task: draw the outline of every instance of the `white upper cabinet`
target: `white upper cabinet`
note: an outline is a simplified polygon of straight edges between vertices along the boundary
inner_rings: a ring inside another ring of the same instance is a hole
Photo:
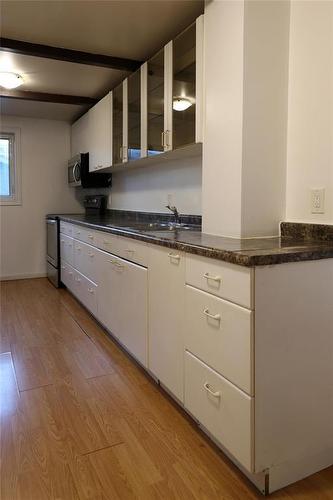
[[[110,92],[88,111],[88,123],[89,137],[88,141],[89,149],[89,171],[96,171],[111,166],[112,162],[112,124],[111,120],[112,114],[112,93]]]
[[[71,128],[71,157],[75,156],[80,153],[87,153],[89,150],[89,120],[88,113],[86,113],[73,124]]]
[[[187,146],[202,142],[202,119],[203,39],[203,15],[194,23],[137,70],[100,101],[72,126],[72,154],[83,152],[90,152],[90,172],[111,167],[111,170],[119,170],[134,164],[135,160],[154,156],[164,152],[181,149]]]

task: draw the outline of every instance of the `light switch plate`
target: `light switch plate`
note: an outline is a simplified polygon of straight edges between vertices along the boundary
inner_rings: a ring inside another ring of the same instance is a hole
[[[325,191],[324,187],[319,189],[312,189],[311,192],[311,213],[316,214],[324,214],[325,212]]]

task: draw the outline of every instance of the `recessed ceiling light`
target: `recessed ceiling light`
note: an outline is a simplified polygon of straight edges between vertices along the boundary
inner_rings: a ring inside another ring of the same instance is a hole
[[[24,81],[21,75],[11,72],[0,72],[0,86],[1,86],[7,89],[12,89],[17,87],[23,84]]]
[[[174,98],[173,101],[173,109],[176,111],[183,111],[189,108],[192,104],[192,103],[189,99],[181,97],[177,98]]]

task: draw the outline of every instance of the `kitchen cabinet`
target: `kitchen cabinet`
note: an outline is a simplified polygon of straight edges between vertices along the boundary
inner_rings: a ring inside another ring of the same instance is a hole
[[[122,163],[125,160],[126,156],[124,156],[125,150],[124,131],[125,123],[124,116],[125,112],[124,105],[124,92],[126,95],[126,86],[124,91],[124,84],[122,83],[115,88],[112,93],[113,95],[113,106],[112,121],[113,125],[112,144],[112,164],[115,165]]]
[[[98,258],[99,274],[100,278],[99,285],[99,319],[138,360],[142,365],[147,366],[147,298],[148,293],[147,288],[147,269],[143,267],[105,252],[99,252]]]
[[[89,118],[88,113],[86,113],[74,123],[71,128],[71,157],[73,157],[80,153],[85,153],[89,152]]]
[[[174,251],[168,249],[154,246],[149,249],[149,369],[166,387],[178,400],[183,401],[184,381],[183,359],[184,353],[184,292],[185,270],[185,253]]]
[[[112,162],[112,92],[110,92],[103,98],[86,113],[71,126],[71,156],[81,153],[89,152],[89,171],[95,171],[106,168],[111,166]]]
[[[141,70],[139,69],[127,78],[127,136],[128,150],[128,161],[138,160],[141,156],[141,151],[142,147],[141,142]]]
[[[111,166],[112,162],[112,123],[111,119],[112,115],[112,93],[110,92],[88,111],[88,133],[89,171],[96,171]]]

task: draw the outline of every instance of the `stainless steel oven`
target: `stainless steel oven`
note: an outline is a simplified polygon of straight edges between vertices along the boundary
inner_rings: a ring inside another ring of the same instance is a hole
[[[55,216],[47,216],[46,220],[47,236],[47,276],[54,286],[59,287],[60,285],[60,268],[59,263],[60,259],[59,250],[59,219]]]

